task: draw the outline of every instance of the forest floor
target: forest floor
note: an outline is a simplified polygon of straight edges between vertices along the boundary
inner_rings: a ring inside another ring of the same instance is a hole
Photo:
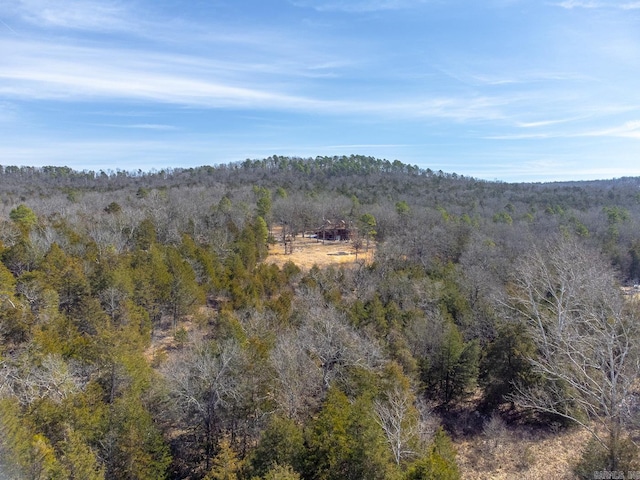
[[[304,271],[309,270],[314,264],[321,268],[331,265],[354,265],[362,261],[369,262],[373,260],[376,246],[374,241],[371,241],[367,252],[366,246],[359,250],[356,259],[356,253],[352,243],[348,241],[324,241],[312,238],[297,236],[293,242],[293,252],[285,255],[284,246],[281,241],[269,246],[269,254],[264,262],[276,264],[281,267],[290,260]],[[281,238],[280,233],[275,227],[272,235],[277,239]]]
[[[176,331],[169,317],[167,315],[153,331],[151,337],[151,342],[144,353],[146,359],[153,365],[157,365],[166,359],[167,354],[171,351],[176,349],[179,343],[176,339]],[[187,332],[191,330],[193,326],[192,322],[183,320],[178,328],[182,328]]]
[[[467,439],[459,439],[454,442],[458,452],[457,459],[462,478],[466,480],[483,480],[487,479],[502,480],[520,479],[525,480],[540,480],[544,479],[567,480],[576,478],[572,471],[573,463],[579,459],[580,453],[589,439],[589,433],[582,429],[569,429],[554,433],[531,430],[521,427],[507,428],[502,434],[490,438],[483,434]]]

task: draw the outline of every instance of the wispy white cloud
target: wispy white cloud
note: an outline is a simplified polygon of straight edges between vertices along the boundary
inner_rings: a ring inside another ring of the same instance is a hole
[[[295,89],[300,93],[288,93],[292,71],[286,64],[279,70],[272,68],[265,74],[265,63],[254,64],[247,62],[231,63],[212,60],[207,58],[157,54],[129,49],[109,49],[35,43],[6,43],[11,54],[0,71],[0,94],[8,98],[35,100],[83,101],[98,100],[126,101],[131,100],[205,108],[269,109],[335,115],[353,115],[362,114],[408,118],[446,118],[461,121],[502,117],[501,107],[509,104],[512,98],[488,97],[476,95],[434,96],[392,92],[382,97],[341,97],[339,92],[319,94],[313,82],[308,85],[297,83]]]
[[[561,132],[542,132],[538,133],[511,134],[509,133],[504,134],[500,134],[486,135],[480,137],[487,140],[505,140],[509,141],[514,140],[527,140],[544,139],[561,138],[574,135],[566,135]]]
[[[493,135],[489,135],[482,137],[491,140],[520,140],[543,139],[556,139],[560,138],[569,139],[596,137],[606,137],[636,139],[640,139],[640,120],[630,121],[623,124],[601,128],[591,128],[584,126],[575,126],[561,130],[561,129],[544,130],[543,127],[569,122],[575,119],[568,119],[556,121],[521,123],[517,124],[518,127],[527,128],[534,128],[538,127],[543,130],[527,133],[512,133]]]
[[[124,3],[106,0],[66,0],[62,2],[52,2],[48,0],[0,0],[0,5],[3,11],[18,17],[25,21],[41,27],[49,27],[97,31],[122,30],[131,28],[132,24],[127,18],[128,11]]]
[[[279,92],[258,74],[264,70],[264,64],[224,64],[202,58],[189,58],[123,49],[86,48],[61,45],[47,45],[40,43],[17,43],[8,45],[11,52],[0,72],[0,92],[5,95],[29,99],[50,99],[83,100],[95,98],[120,99],[138,99],[151,101],[213,108],[236,107],[254,107],[311,108],[321,103],[311,98]],[[243,74],[238,77],[238,70]]]
[[[69,68],[41,71],[8,69],[0,73],[0,79],[10,80],[9,85],[0,84],[0,92],[7,95],[30,99],[51,99],[75,101],[107,99],[108,100],[143,100],[161,103],[168,103],[207,108],[261,108],[282,106],[282,108],[307,107],[319,103],[311,99],[251,88],[236,87],[211,80],[200,79],[166,73],[160,75],[138,71],[125,70],[116,68],[106,69]]]
[[[582,116],[578,116],[576,117],[564,118],[560,119],[548,120],[537,121],[525,122],[516,122],[516,126],[520,128],[531,129],[550,126],[555,125],[564,124],[578,120],[582,120],[586,117]]]
[[[138,130],[163,131],[172,131],[179,130],[177,126],[172,125],[160,124],[151,124],[147,123],[141,124],[103,124],[105,123],[97,125],[102,127],[117,128],[133,129]]]
[[[471,82],[480,85],[498,86],[520,84],[527,84],[545,82],[549,81],[554,82],[581,81],[594,80],[593,76],[586,76],[585,74],[568,71],[525,71],[521,72],[511,72],[510,74],[484,73],[469,74],[468,77]]]
[[[614,137],[636,139],[640,139],[640,123],[639,119],[634,121],[629,121],[621,125],[603,129],[589,131],[579,134],[579,136],[592,137]]]
[[[503,107],[509,103],[509,97],[505,96],[450,96],[424,100],[405,105],[408,111],[413,111],[419,116],[423,117],[444,118],[460,122],[470,121],[474,120],[479,121],[497,120],[505,118]]]
[[[351,13],[361,13],[381,11],[396,10],[412,8],[422,4],[427,3],[426,0],[359,0],[343,1],[321,0],[293,0],[292,4],[299,7],[311,8],[321,12],[328,12],[333,11]]]
[[[503,87],[532,85],[538,88],[543,84],[578,82],[597,82],[598,78],[591,72],[580,71],[577,67],[568,64],[563,68],[555,67],[539,68],[535,69],[528,66],[523,67],[506,62],[498,63],[492,60],[484,62],[482,58],[471,58],[467,56],[462,56],[450,61],[449,65],[441,64],[434,67],[441,74],[462,84],[475,87]]]
[[[17,33],[13,28],[0,18],[0,24],[2,25],[12,33],[14,34],[18,34]]]
[[[227,145],[221,145],[214,140],[208,141],[176,142],[172,140],[124,140],[115,138],[82,140],[64,139],[55,139],[43,136],[4,141],[0,147],[0,156],[5,164],[18,164],[39,166],[45,164],[66,165],[74,167],[97,169],[116,168],[124,169],[139,168],[164,167],[175,165],[176,156],[193,159],[190,166],[207,163],[206,159],[219,152],[221,156],[229,153],[235,155],[234,161],[243,158],[241,154],[242,146],[238,145],[234,149]]]
[[[489,96],[473,91],[463,94],[456,92],[432,95],[425,91],[390,91],[382,95],[345,96],[339,91],[320,88],[322,79],[345,76],[356,61],[340,55],[316,54],[304,46],[295,51],[291,39],[283,38],[273,41],[262,33],[248,32],[242,35],[232,32],[206,34],[199,28],[193,28],[194,34],[217,48],[188,55],[130,48],[102,47],[89,44],[83,47],[72,44],[25,41],[4,41],[5,51],[10,52],[0,73],[0,93],[8,98],[32,100],[87,101],[137,101],[212,109],[226,108],[257,109],[338,115],[357,115],[417,119],[441,118],[459,122],[503,119],[514,97],[503,95]],[[89,12],[94,2],[90,0],[74,0],[55,13],[49,12],[50,4],[42,0],[20,0],[19,5],[24,16],[52,25],[90,27],[95,20]],[[97,18],[106,18],[108,26],[124,26],[128,24],[127,13],[120,3],[104,2],[103,10],[98,10]],[[346,8],[373,9],[406,8],[420,4],[421,0],[371,1],[349,2]],[[270,52],[265,57],[259,54],[264,45],[282,45],[283,52]],[[525,81],[521,78],[503,80],[488,77],[475,82],[502,83]],[[315,1],[306,3],[315,8],[325,8],[338,2]],[[212,56],[210,50],[230,53]],[[230,44],[238,46],[238,50],[223,48]],[[181,41],[192,37],[186,32]],[[72,15],[74,5],[79,9]]]
[[[602,6],[601,2],[594,1],[572,0],[568,0],[561,2],[552,4],[552,5],[567,9],[580,8],[592,9],[593,8],[598,8]]]
[[[341,151],[356,149],[367,148],[401,148],[413,146],[409,144],[342,144],[340,145],[327,145],[321,148],[323,148]]]
[[[30,39],[45,38],[49,41],[56,40],[52,35],[64,34],[67,41],[71,42],[75,39],[77,45],[87,44],[87,35],[98,33],[103,35],[92,38],[91,42],[114,45],[121,44],[130,47],[140,40],[148,42],[149,48],[155,48],[156,52],[177,52],[176,57],[185,52],[202,52],[208,56],[210,63],[212,58],[234,58],[237,51],[263,61],[263,71],[286,66],[293,75],[302,74],[302,67],[309,67],[303,73],[310,77],[331,75],[333,70],[344,65],[345,59],[339,55],[319,55],[318,50],[332,45],[331,39],[325,38],[318,42],[312,37],[301,36],[294,27],[270,26],[270,22],[250,22],[241,26],[214,19],[202,19],[189,14],[190,6],[185,6],[183,14],[170,13],[161,7],[155,9],[155,1],[145,7],[144,0],[129,2],[122,0],[66,0],[62,3],[49,0],[0,0],[0,21],[5,22],[5,27],[15,31],[25,26],[10,26],[22,22],[32,28],[28,33]],[[187,62],[194,58],[185,54],[182,59]],[[217,6],[213,5],[208,10],[215,11]]]
[[[605,8],[612,9],[631,10],[640,9],[640,2],[636,1],[628,2],[616,2],[614,1],[606,2],[591,0],[566,0],[561,2],[550,4],[566,9],[572,9],[577,8],[592,9]]]

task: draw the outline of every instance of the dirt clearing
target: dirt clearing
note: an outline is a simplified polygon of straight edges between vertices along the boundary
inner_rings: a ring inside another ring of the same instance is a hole
[[[375,242],[371,241],[367,252],[366,244],[358,251],[357,257],[351,241],[324,241],[312,238],[298,236],[292,241],[293,252],[285,254],[284,246],[281,241],[269,247],[269,253],[264,262],[272,263],[282,267],[286,262],[291,261],[303,270],[308,270],[315,264],[319,267],[325,267],[331,265],[354,265],[360,261],[370,262],[374,259]],[[274,237],[279,238],[278,232],[274,232]]]

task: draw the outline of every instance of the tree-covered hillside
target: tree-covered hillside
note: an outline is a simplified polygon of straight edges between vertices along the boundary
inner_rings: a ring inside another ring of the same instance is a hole
[[[575,474],[588,479],[591,471],[636,469],[639,401],[638,304],[620,288],[640,283],[640,178],[591,182],[524,184],[489,182],[362,156],[303,158],[274,157],[227,165],[148,172],[79,172],[63,167],[0,167],[0,478],[35,479],[447,479],[460,477],[453,441],[484,434],[500,420],[511,428],[534,427],[554,434],[563,429],[587,429],[592,438],[572,460]],[[281,268],[264,261],[287,231],[293,243],[298,234],[314,232],[327,221],[342,221],[352,229],[352,246],[376,243],[375,260],[304,270],[290,262]],[[157,343],[169,334],[169,348]]]

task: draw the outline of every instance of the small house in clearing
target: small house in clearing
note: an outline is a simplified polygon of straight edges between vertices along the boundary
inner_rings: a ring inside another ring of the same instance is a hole
[[[352,234],[352,230],[349,224],[343,220],[335,221],[325,220],[322,226],[316,229],[314,233],[317,239],[332,241],[347,241],[351,239]]]

